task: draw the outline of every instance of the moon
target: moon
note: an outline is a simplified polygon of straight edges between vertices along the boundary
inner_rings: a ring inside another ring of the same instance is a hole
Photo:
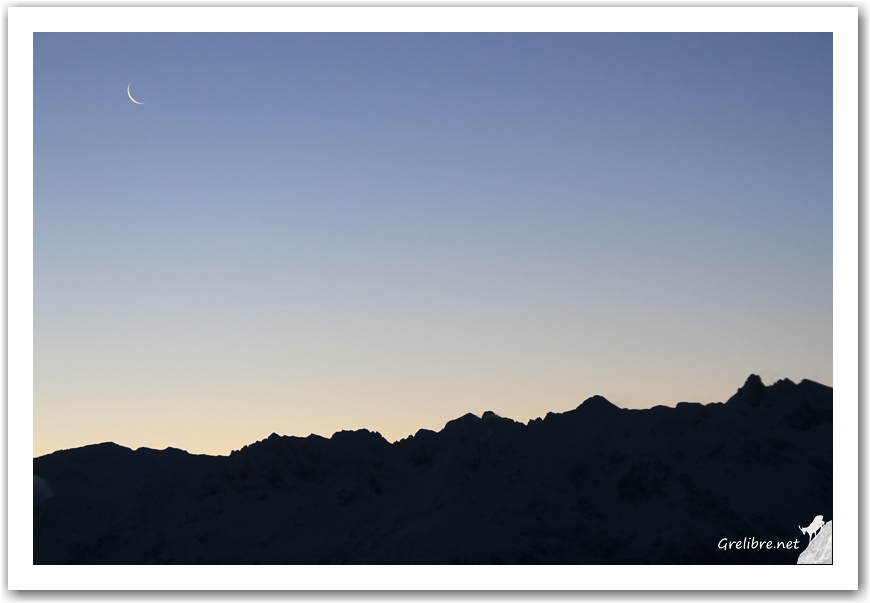
[[[132,96],[130,92],[130,85],[132,84],[128,84],[127,91],[128,97],[129,97],[131,101],[138,105],[144,104],[140,102],[135,100]]]

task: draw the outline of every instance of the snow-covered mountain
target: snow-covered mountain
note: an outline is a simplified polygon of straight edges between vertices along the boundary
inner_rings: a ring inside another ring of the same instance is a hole
[[[624,410],[595,395],[574,410],[522,424],[489,412],[480,417],[469,414],[449,422],[440,432],[425,430],[394,444],[367,430],[335,433],[330,439],[271,436],[224,457],[192,455],[178,449],[135,451],[110,443],[60,451],[34,459],[34,563],[80,563],[241,563],[245,564],[324,563],[629,563],[795,563],[807,540],[798,529],[817,515],[832,518],[833,390],[807,379],[798,384],[785,379],[767,387],[753,374],[727,403],[677,405],[643,410]],[[801,543],[798,549],[722,549],[720,541],[750,539]]]

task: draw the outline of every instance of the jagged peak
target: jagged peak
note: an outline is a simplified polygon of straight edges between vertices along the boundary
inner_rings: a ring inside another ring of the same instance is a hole
[[[805,380],[801,381],[800,385],[796,385],[791,379],[785,378],[778,380],[771,385],[766,386],[758,375],[752,374],[747,379],[743,386],[726,402],[739,407],[743,406],[756,407],[762,406],[767,407],[779,406],[783,404],[788,404],[791,397],[791,393],[799,389],[813,388],[812,382]]]
[[[746,381],[741,389],[747,388],[752,389],[760,389],[766,387],[759,375],[754,374],[750,374]]]
[[[586,411],[593,410],[602,410],[606,411],[619,410],[621,409],[602,396],[598,395],[594,395],[581,403],[577,408],[577,410],[582,410]]]
[[[461,425],[470,423],[475,422],[480,420],[480,418],[474,414],[469,412],[462,416],[447,422],[444,429],[447,430]]]
[[[755,374],[750,374],[743,385],[728,401],[729,404],[754,406],[758,406],[765,391],[766,387],[760,377]]]

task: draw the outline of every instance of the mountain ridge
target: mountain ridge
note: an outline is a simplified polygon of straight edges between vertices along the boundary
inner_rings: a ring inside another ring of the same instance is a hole
[[[338,431],[329,438],[272,435],[224,456],[194,455],[178,449],[131,449],[109,443],[56,452],[34,459],[34,474],[47,483],[54,495],[34,505],[34,563],[795,563],[799,551],[720,551],[715,544],[721,537],[794,540],[795,525],[831,511],[833,389],[811,381],[781,380],[767,387],[753,374],[726,403],[686,403],[642,409],[621,409],[600,396],[592,396],[572,410],[521,423],[488,411],[479,417],[470,413],[450,421],[439,432],[423,429],[392,444],[373,430]]]

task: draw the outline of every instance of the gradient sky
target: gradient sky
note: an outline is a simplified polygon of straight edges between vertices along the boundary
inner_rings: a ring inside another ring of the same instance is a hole
[[[752,372],[769,382],[786,377],[832,383],[832,36],[828,34],[55,34],[34,34],[34,455],[103,441],[221,455],[274,433],[305,436],[366,427],[394,440],[471,412],[491,411],[521,421],[574,408],[590,395],[602,394],[620,407],[640,408],[683,401],[725,401]]]

